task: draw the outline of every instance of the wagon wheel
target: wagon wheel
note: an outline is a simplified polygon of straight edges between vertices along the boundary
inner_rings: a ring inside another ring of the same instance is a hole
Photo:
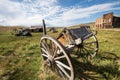
[[[64,80],[74,80],[74,70],[71,62],[70,57],[66,52],[66,51],[62,45],[55,39],[49,36],[46,36],[42,37],[40,42],[41,52],[43,59],[44,62],[47,66],[48,67],[53,71],[57,72]]]
[[[78,47],[78,51],[77,52],[79,51],[81,55],[82,54],[89,60],[95,56],[98,52],[98,41],[95,35],[92,36],[84,40],[83,41],[80,45],[76,46]]]

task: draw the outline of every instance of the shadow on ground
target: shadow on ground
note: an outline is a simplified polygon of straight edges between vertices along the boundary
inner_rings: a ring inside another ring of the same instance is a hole
[[[79,80],[111,80],[115,79],[116,80],[120,79],[120,56],[119,58],[116,54],[108,52],[102,52],[98,54],[89,62],[90,61],[85,61],[85,58],[84,61],[80,60],[81,57],[80,57],[76,59],[77,58],[72,58],[73,63],[75,68],[76,80],[78,79]]]

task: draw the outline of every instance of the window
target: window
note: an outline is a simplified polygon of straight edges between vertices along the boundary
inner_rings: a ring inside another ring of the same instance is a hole
[[[109,22],[111,22],[111,18],[109,18]]]

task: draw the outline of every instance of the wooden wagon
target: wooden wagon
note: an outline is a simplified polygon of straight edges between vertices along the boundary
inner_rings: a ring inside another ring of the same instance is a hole
[[[41,54],[45,63],[49,67],[53,70],[59,73],[61,77],[65,80],[74,80],[75,76],[73,75],[75,74],[74,71],[73,63],[71,61],[70,50],[74,50],[72,49],[77,48],[76,52],[79,52],[79,54],[83,53],[88,57],[92,58],[97,54],[98,50],[98,41],[95,35],[96,34],[93,34],[91,30],[89,29],[91,28],[85,27],[78,28],[72,29],[66,29],[66,28],[58,35],[57,39],[54,38],[47,35],[46,32],[46,28],[44,20],[43,21],[43,37],[41,37],[40,42],[40,44]]]

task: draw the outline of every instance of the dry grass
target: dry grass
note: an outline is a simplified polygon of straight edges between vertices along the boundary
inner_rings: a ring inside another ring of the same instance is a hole
[[[32,33],[33,36],[31,37],[16,37],[13,35],[11,35],[9,30],[5,28],[1,28],[1,30],[0,31],[2,31],[4,32],[0,32],[0,70],[0,80],[62,80],[59,76],[48,70],[44,69],[43,62],[40,54],[40,50],[39,43],[40,37],[42,37],[42,33]],[[74,80],[115,80],[119,80],[120,78],[120,48],[119,50],[120,44],[120,31],[112,30],[99,30],[97,36],[99,43],[99,52],[91,62],[91,63],[86,62],[82,61],[81,63],[80,58],[74,58],[73,56],[73,64],[75,65],[75,69],[76,79]],[[54,34],[50,32],[48,32],[48,34],[54,37],[57,37],[59,33],[60,31],[61,33],[61,29],[60,28],[59,32]],[[46,73],[47,70],[47,75]],[[8,32],[5,32],[6,31]]]

